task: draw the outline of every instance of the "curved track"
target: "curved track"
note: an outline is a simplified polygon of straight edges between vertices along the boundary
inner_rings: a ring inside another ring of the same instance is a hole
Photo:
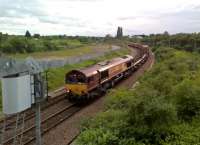
[[[86,104],[80,106],[75,103],[71,103],[73,104],[63,105],[59,107],[61,108],[52,113],[50,114],[52,115],[46,115],[46,117],[43,117],[41,124],[42,130],[42,135],[43,135],[51,130],[63,122],[71,117],[86,106],[88,105]],[[23,133],[18,133],[17,135],[19,136],[23,134],[23,139],[22,141],[24,145],[32,144],[35,140],[35,125],[31,124],[32,125],[28,124]],[[53,103],[55,105],[61,101],[64,100],[65,93],[63,92],[53,99],[50,100],[47,104],[43,105],[42,110],[43,113],[48,108],[52,107]],[[33,119],[34,119],[35,115],[32,109],[27,111],[27,117],[24,119],[27,121]],[[6,141],[4,141],[4,144],[7,145],[12,144],[13,140],[13,137],[7,137]],[[136,73],[140,70],[140,68],[149,62],[151,62],[152,55],[150,55],[150,56],[145,64],[139,67],[138,69],[130,78]],[[137,55],[135,56],[135,60],[136,59],[140,58],[142,54],[140,50],[138,49],[136,49]],[[75,136],[71,138],[71,140],[67,143],[70,144],[77,136],[76,134]],[[124,81],[120,82],[119,83],[117,86],[118,86],[127,80],[129,79],[127,77]],[[15,121],[11,121],[8,125],[7,127],[15,123]],[[92,104],[92,100],[91,102],[87,104]]]
[[[133,85],[142,74],[146,71],[150,69],[151,69],[152,65],[153,65],[155,60],[154,59],[154,55],[150,50],[149,55],[149,56],[146,62],[136,71],[130,76],[127,78],[126,78],[119,83],[115,86],[116,88],[124,86],[127,86],[125,87],[130,89],[134,86]],[[65,144],[63,145],[71,145],[74,141],[79,136],[80,132],[76,134],[69,140],[65,142],[67,143]],[[135,58],[139,59],[137,58],[140,58],[141,54],[139,49],[136,49],[137,56],[136,54]],[[132,51],[132,53],[136,53],[134,52]]]

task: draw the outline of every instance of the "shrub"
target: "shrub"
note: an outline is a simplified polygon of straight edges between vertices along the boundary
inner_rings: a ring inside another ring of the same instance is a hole
[[[200,90],[199,86],[195,85],[192,81],[187,80],[175,87],[173,95],[177,100],[177,105],[178,117],[183,120],[188,121],[192,120],[193,117],[198,116],[200,115]]]
[[[91,129],[89,130],[85,133],[80,135],[80,137],[77,141],[76,144],[79,145],[84,145],[82,144],[87,145],[85,144],[90,145],[109,145],[113,144],[117,145],[117,142],[118,138],[114,135],[113,135],[111,131],[105,130],[101,128],[97,128],[99,129]]]
[[[108,95],[106,102],[110,102],[105,104],[107,104],[106,108],[109,109],[127,109],[127,108],[129,105],[130,101],[133,97],[133,93],[127,89],[123,88],[119,89],[113,90],[111,90]]]
[[[98,115],[95,119],[91,119],[84,122],[84,127],[83,125],[82,131],[84,131],[79,137],[77,141],[77,144],[83,145],[82,144],[100,145],[104,144],[105,145],[115,144],[115,145],[119,144],[120,140],[121,137],[122,139],[122,135],[120,131],[123,130],[124,126],[127,126],[127,121],[124,119],[127,118],[126,113],[122,111],[109,110]]]
[[[129,111],[129,122],[132,126],[133,129],[132,129],[131,133],[135,138],[137,141],[141,141],[145,143],[158,144],[161,140],[165,140],[168,136],[173,135],[173,133],[171,129],[171,127],[176,120],[176,112],[175,107],[171,104],[166,102],[161,98],[153,97],[149,98],[145,97],[140,100],[141,101],[136,101],[132,106]]]

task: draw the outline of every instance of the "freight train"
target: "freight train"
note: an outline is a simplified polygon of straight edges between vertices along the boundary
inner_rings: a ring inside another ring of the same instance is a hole
[[[110,60],[101,62],[95,65],[88,67],[82,69],[72,70],[65,75],[65,87],[68,93],[67,94],[67,98],[72,101],[85,100],[90,99],[105,93],[107,89],[111,88],[118,82],[124,78],[129,76],[130,75],[135,71],[143,64],[147,61],[149,54],[149,47],[146,45],[142,45],[135,43],[128,45],[130,47],[136,49],[138,53],[137,53],[136,57],[134,57],[130,55],[126,55],[122,57],[118,57]]]

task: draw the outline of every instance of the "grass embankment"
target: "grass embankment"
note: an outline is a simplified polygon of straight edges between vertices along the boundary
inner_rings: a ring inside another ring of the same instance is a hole
[[[64,85],[64,82],[65,74],[69,71],[73,69],[77,69],[89,66],[95,64],[100,61],[107,59],[110,59],[115,57],[124,55],[129,53],[129,50],[127,49],[120,49],[122,50],[115,51],[108,53],[104,56],[96,58],[97,59],[88,60],[75,64],[71,65],[67,65],[63,67],[57,68],[53,68],[48,70],[49,72],[48,71],[49,88],[51,90],[53,90]]]
[[[191,145],[200,143],[200,67],[200,61],[199,54],[189,53],[183,51],[179,51],[169,48],[159,48],[155,51],[157,62],[151,71],[146,73],[139,81],[139,85],[130,90],[126,89],[122,89],[112,90],[107,97],[105,111],[97,115],[96,118],[92,118],[85,121],[82,126],[82,132],[76,142],[77,145],[89,144],[90,145],[108,145],[112,144],[119,145],[144,145],[148,144],[167,145]]]

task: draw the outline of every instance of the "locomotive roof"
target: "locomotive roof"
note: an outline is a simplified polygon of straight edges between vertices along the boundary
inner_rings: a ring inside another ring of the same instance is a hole
[[[133,59],[133,57],[129,55],[126,55],[122,57],[118,57],[107,61],[99,62],[100,63],[84,68],[76,70],[84,74],[85,74],[86,77],[88,77],[92,75],[97,73],[98,70],[101,71],[108,69],[108,68],[118,64],[123,63],[131,59]]]

